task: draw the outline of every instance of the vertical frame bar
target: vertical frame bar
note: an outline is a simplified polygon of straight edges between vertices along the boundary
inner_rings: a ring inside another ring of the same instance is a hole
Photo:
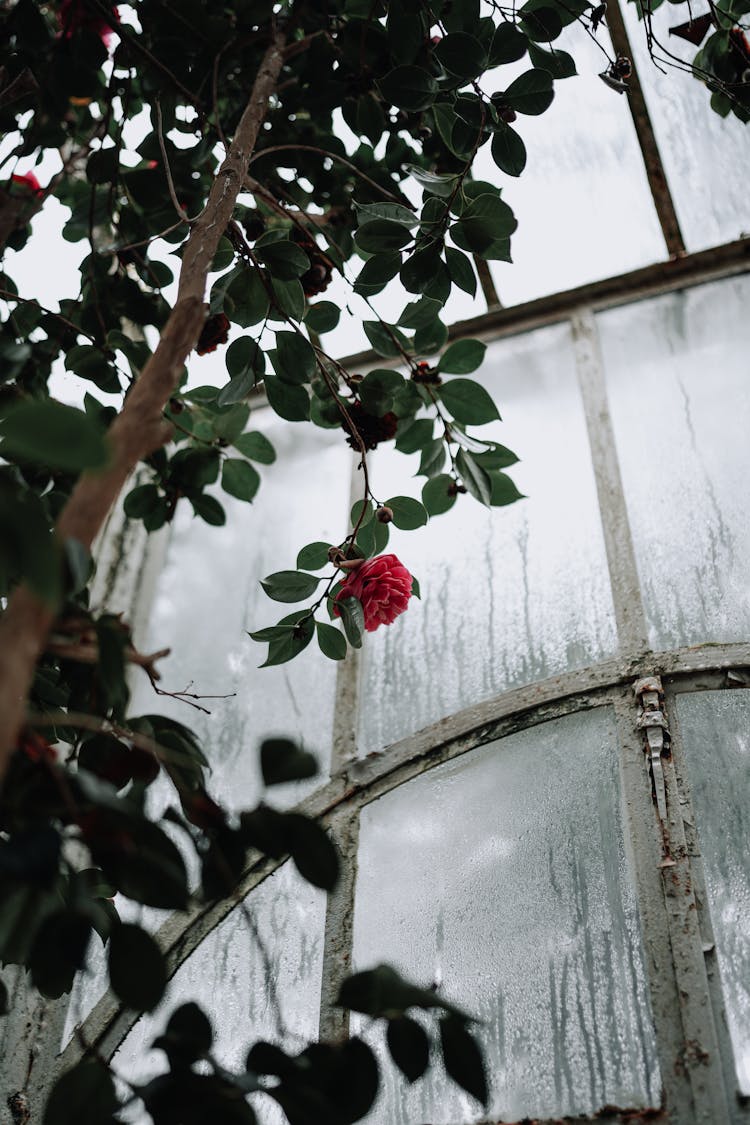
[[[649,650],[648,633],[626,503],[606,390],[604,368],[595,316],[590,308],[582,308],[573,316],[571,324],[579,386],[583,402],[603,530],[620,649],[628,656]]]
[[[607,0],[606,22],[616,54],[627,57],[632,65],[632,72],[627,81],[629,87],[628,102],[642,155],[649,185],[668,252],[670,257],[682,256],[686,251],[684,240],[664,169],[646,101],[634,61],[632,48],[618,0]]]

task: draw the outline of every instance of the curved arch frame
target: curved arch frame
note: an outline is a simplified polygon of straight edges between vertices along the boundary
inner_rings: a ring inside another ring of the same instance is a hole
[[[346,874],[356,848],[356,823],[361,808],[426,771],[491,742],[567,714],[605,706],[615,708],[622,746],[630,735],[636,753],[635,790],[631,779],[623,775],[623,797],[628,815],[641,819],[651,804],[651,796],[642,786],[648,775],[641,735],[635,730],[635,704],[631,686],[639,677],[660,675],[670,694],[740,687],[750,671],[750,643],[700,646],[669,653],[645,653],[637,659],[616,659],[510,691],[458,713],[396,743],[380,753],[348,763],[296,807],[319,818],[337,835],[355,821],[352,853],[344,855],[343,890],[345,905],[340,902],[334,917],[349,919],[340,940],[350,943],[354,885],[353,873]],[[233,898],[168,918],[156,936],[166,955],[170,979],[238,904],[284,863],[249,852],[247,868],[236,885]],[[81,1055],[83,1041],[110,1058],[140,1017],[122,1007],[110,992],[103,996],[81,1026],[82,1038],[74,1035],[59,1059],[66,1067]],[[635,855],[636,878],[645,931],[655,928],[647,914],[660,908],[655,900],[654,862],[655,830],[643,856]],[[657,950],[647,941],[652,966],[651,979],[655,1024],[665,1040],[667,1025],[674,1022],[675,996],[665,997],[664,962],[653,972],[654,956],[664,961],[664,949]],[[341,974],[341,948],[327,936],[323,973],[323,1005],[333,997]],[[689,1094],[665,1076],[671,1103],[686,1103]],[[642,834],[632,833],[631,846],[643,848]],[[689,1007],[701,1004],[701,997],[693,993]],[[345,1031],[339,1016],[339,1024],[328,1030]],[[336,987],[325,987],[326,976]],[[322,1012],[322,1026],[326,1025],[326,1012]]]

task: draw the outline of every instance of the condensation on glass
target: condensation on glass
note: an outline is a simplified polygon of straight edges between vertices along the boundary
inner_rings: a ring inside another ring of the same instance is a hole
[[[727,691],[677,695],[677,710],[706,878],[711,918],[716,944],[728,1022],[740,1092],[747,1096],[750,1092],[750,874],[747,862],[750,845],[750,813],[747,796],[750,789],[750,694],[740,691]]]
[[[709,90],[679,66],[688,67],[695,55],[695,47],[668,33],[670,27],[685,22],[684,10],[665,3],[653,14],[654,52],[659,62],[658,67],[649,56],[645,25],[638,20],[637,5],[623,0],[622,6],[641,84],[644,91],[665,172],[688,251],[696,251],[747,235],[750,230],[750,146],[747,142],[747,128],[734,114],[722,119],[711,107]],[[624,227],[631,231],[631,218],[629,210]],[[667,52],[676,57],[668,60]]]
[[[522,116],[514,125],[527,146],[528,162],[520,180],[502,174],[493,163],[489,144],[479,151],[474,168],[475,177],[502,186],[503,197],[513,209],[519,225],[511,240],[512,264],[493,262],[490,268],[503,304],[515,304],[643,266],[665,257],[664,244],[627,102],[605,86],[597,75],[607,64],[606,55],[577,23],[566,29],[553,46],[571,52],[578,67],[578,75],[555,83],[555,99],[549,110],[537,117]],[[512,79],[530,67],[527,59],[494,72],[488,91],[506,89]],[[596,35],[612,54],[606,30],[601,27]]]
[[[288,862],[269,878],[212,932],[177,972],[157,1010],[140,1019],[113,1058],[113,1067],[131,1082],[140,1085],[166,1069],[163,1052],[150,1050],[153,1040],[164,1030],[170,1013],[179,1005],[195,1000],[210,1017],[214,1032],[213,1056],[224,1068],[243,1071],[249,1046],[260,1040],[282,1044],[288,1050],[303,1047],[317,1036],[326,895],[301,879]],[[286,1119],[266,1097],[253,1102],[264,1125],[281,1125]],[[140,1103],[131,1110],[128,1121],[144,1123],[150,1120]]]
[[[148,652],[169,645],[173,654],[160,664],[164,686],[172,691],[186,689],[201,695],[230,697],[199,700],[211,715],[190,708],[185,702],[155,696],[149,684],[140,680],[131,708],[132,713],[156,712],[173,716],[191,726],[204,741],[212,768],[209,787],[213,796],[231,809],[251,807],[261,794],[258,750],[261,738],[279,733],[296,738],[317,755],[323,772],[328,769],[333,723],[336,665],[321,654],[314,641],[292,664],[256,671],[265,658],[266,646],[252,641],[247,632],[278,622],[291,608],[269,600],[259,585],[259,576],[295,567],[296,551],[308,541],[329,539],[336,543],[343,537],[350,485],[350,460],[346,445],[315,426],[296,426],[278,420],[267,410],[256,422],[277,449],[278,461],[262,470],[262,485],[252,505],[218,494],[228,513],[224,527],[210,527],[193,516],[188,504],[178,510],[164,568],[159,579],[144,647]],[[303,792],[296,786],[284,803],[293,803]],[[316,699],[315,709],[305,706],[310,698]],[[324,503],[310,502],[325,495]]]
[[[478,434],[510,446],[522,460],[509,471],[526,498],[505,508],[485,509],[470,496],[460,496],[454,508],[417,532],[392,532],[389,546],[420,581],[423,600],[412,599],[407,613],[388,628],[368,636],[364,657],[363,705],[361,709],[360,752],[368,753],[458,710],[515,686],[596,662],[614,652],[616,639],[604,544],[582,406],[575,374],[569,326],[562,324],[489,345],[480,377],[498,404],[504,422],[481,427]],[[380,449],[372,459],[373,486],[380,500],[404,491],[419,459]]]
[[[710,641],[740,641],[750,636],[750,588],[747,581],[747,560],[750,556],[750,522],[747,517],[747,437],[750,426],[750,383],[747,377],[747,310],[750,305],[750,276],[738,277],[605,312],[598,318],[611,412],[652,647],[657,650]]]
[[[660,1104],[660,1081],[644,973],[639,924],[621,826],[617,742],[611,710],[602,708],[561,718],[496,741],[412,780],[363,809],[354,924],[354,961],[359,968],[385,960],[422,984],[441,983],[447,996],[482,1021],[475,1026],[488,1060],[492,1088],[490,1118],[548,1117],[596,1111],[606,1104],[640,1107]],[[477,1121],[479,1108],[446,1079],[439,1065],[411,1089],[388,1064],[384,1069],[384,1091],[369,1121],[391,1125]]]

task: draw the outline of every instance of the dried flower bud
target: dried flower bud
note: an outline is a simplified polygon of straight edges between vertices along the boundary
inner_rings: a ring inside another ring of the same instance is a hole
[[[375,518],[381,523],[386,524],[393,521],[393,513],[392,509],[386,506],[381,506],[376,509]]]

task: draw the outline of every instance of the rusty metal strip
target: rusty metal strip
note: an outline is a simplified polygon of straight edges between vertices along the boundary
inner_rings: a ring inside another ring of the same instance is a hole
[[[591,310],[584,308],[574,315],[571,323],[578,380],[583,403],[599,503],[619,645],[623,653],[645,652],[649,648],[648,633],[633,543],[606,389],[604,368],[596,320]]]
[[[629,689],[634,678],[651,674],[655,667],[682,691],[701,690],[725,679],[734,670],[750,670],[750,643],[696,646],[667,653],[650,654],[634,661],[619,658],[512,690],[482,704],[478,704],[353,764],[299,804],[299,811],[322,819],[324,825],[351,809],[358,808],[435,765],[454,758],[486,742],[572,712],[616,702],[624,685]],[[249,893],[277,869],[284,860],[271,860],[255,855],[238,882],[232,899],[172,915],[155,935],[167,958],[168,977],[174,976],[180,966]],[[110,992],[101,999],[83,1023],[87,1041],[111,1056],[137,1021],[138,1015],[122,1009]],[[74,1036],[62,1052],[61,1064],[68,1067],[80,1057],[81,1048]]]
[[[693,819],[680,798],[669,735],[672,718],[665,705],[662,683],[656,663],[651,674],[637,679],[633,686],[636,699],[631,705],[632,722],[648,763],[647,790],[651,796],[653,821],[660,838],[660,857],[653,856],[661,876],[663,904],[670,939],[672,971],[677,988],[682,1037],[678,1055],[673,1060],[673,1069],[685,1071],[690,1083],[694,1111],[687,1119],[714,1125],[731,1125],[720,1050],[713,1013],[702,943],[696,899],[683,818]]]
[[[606,22],[616,54],[630,60],[632,69],[627,79],[628,92],[627,97],[651,192],[669,255],[674,258],[685,253],[686,247],[663,165],[646,101],[638,74],[629,37],[618,0],[607,0]]]
[[[673,739],[673,766],[686,843],[686,851],[697,909],[699,930],[717,1039],[719,1044],[725,1089],[733,1094],[737,1089],[737,1075],[735,1067],[735,1052],[729,1033],[714,933],[710,915],[706,882],[699,839],[694,816],[676,697],[685,688],[678,681],[670,683],[665,680],[666,709],[670,715],[670,723]],[[709,679],[713,681],[708,687],[704,681],[701,686],[708,690],[738,690],[748,686],[748,678],[725,672],[712,674]],[[745,1098],[744,1106],[736,1105],[733,1110],[737,1120],[750,1120],[750,1106]]]

